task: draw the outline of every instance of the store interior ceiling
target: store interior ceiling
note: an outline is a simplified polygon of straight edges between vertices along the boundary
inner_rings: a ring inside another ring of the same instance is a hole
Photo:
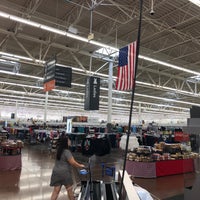
[[[31,108],[44,108],[46,96],[43,86],[45,63],[55,57],[58,63],[66,67],[72,67],[72,87],[58,87],[48,92],[48,109],[58,109],[84,111],[84,102],[86,77],[91,76],[100,77],[100,107],[97,113],[108,113],[108,97],[109,65],[113,62],[112,114],[129,115],[131,96],[131,91],[123,92],[115,90],[118,61],[118,50],[132,42],[137,40],[141,0],[21,0],[1,0],[0,5],[0,106],[17,106]],[[200,76],[200,7],[189,0],[143,0],[139,55],[134,96],[133,113],[168,113],[172,115],[179,114],[184,116],[189,114],[191,106],[199,106]]]

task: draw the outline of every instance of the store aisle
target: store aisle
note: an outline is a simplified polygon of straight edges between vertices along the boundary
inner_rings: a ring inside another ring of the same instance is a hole
[[[54,160],[49,156],[46,150],[46,146],[29,146],[31,147],[26,147],[22,149],[22,170],[6,171],[0,172],[0,199],[5,200],[49,200],[51,193],[52,189],[49,185],[49,181],[53,164],[54,164]],[[66,199],[64,192],[61,192],[60,199]]]
[[[51,195],[52,189],[49,185],[50,176],[54,164],[54,160],[53,156],[49,154],[48,150],[48,146],[43,144],[41,145],[26,145],[22,150],[22,169],[13,171],[0,171],[0,200],[49,200]],[[156,199],[166,199],[168,198],[173,199],[177,199],[174,197],[181,196],[183,199],[184,187],[184,175],[174,175],[176,176],[159,177],[161,178],[149,179],[135,178],[133,179],[135,183],[146,189],[151,193],[158,197]],[[122,167],[123,161],[123,153],[117,149],[113,149],[111,154],[101,157],[92,156],[91,161],[92,175],[94,179],[102,179],[108,181],[115,178],[111,176],[102,176],[102,170],[101,163],[107,163],[111,166],[115,166],[116,171]],[[73,153],[74,157],[81,162],[88,163],[89,158],[77,152]],[[63,186],[58,200],[67,200],[67,195],[65,190]],[[74,179],[78,182],[83,179],[89,177],[81,177],[75,170],[75,175]],[[195,182],[195,176],[190,176],[190,181]]]
[[[48,145],[43,144],[29,145],[26,144],[22,151],[22,170],[6,171],[0,171],[0,199],[3,200],[49,200],[53,188],[49,186],[49,184],[51,173],[54,163],[54,155],[50,154],[48,149]],[[115,177],[108,176],[102,177],[102,172],[101,163],[108,162],[113,162],[114,163],[116,159],[118,159],[116,155],[113,157],[109,155],[98,159],[94,155],[91,159],[91,166],[93,177],[96,179],[103,179],[109,181]],[[89,158],[77,152],[73,153],[74,157],[79,161],[84,163],[87,166]],[[78,183],[82,180],[85,180],[89,177],[79,175],[78,170],[74,172],[74,181]],[[65,188],[63,187],[59,196],[59,200],[67,200],[67,194]]]

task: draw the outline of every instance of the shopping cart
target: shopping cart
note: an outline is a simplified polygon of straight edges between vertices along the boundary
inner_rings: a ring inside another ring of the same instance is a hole
[[[90,157],[88,163],[88,167],[87,169],[83,169],[78,172],[78,174],[80,181],[74,191],[76,199],[79,200],[102,200],[106,199],[113,200],[117,199],[117,189],[116,187],[117,183],[115,180],[115,174],[116,170],[114,165],[110,165],[107,163],[98,163],[98,165],[94,165],[94,163],[91,163],[91,159]],[[105,179],[107,176],[111,178],[109,179]],[[109,196],[109,198],[106,196],[111,195],[112,197]]]

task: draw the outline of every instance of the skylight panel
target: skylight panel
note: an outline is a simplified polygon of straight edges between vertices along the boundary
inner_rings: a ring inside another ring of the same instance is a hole
[[[188,0],[191,2],[196,5],[200,7],[200,0]]]

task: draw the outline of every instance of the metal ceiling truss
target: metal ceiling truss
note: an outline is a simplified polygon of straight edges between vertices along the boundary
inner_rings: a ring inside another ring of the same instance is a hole
[[[138,2],[134,1],[130,5],[130,1],[106,0],[65,1],[66,13],[63,9],[61,13],[55,8],[56,16],[50,16],[43,12],[45,8],[41,7],[45,1],[34,0],[26,0],[24,5],[17,5],[17,9],[14,9],[16,4],[3,0],[1,1],[0,8],[21,17],[63,30],[69,30],[70,27],[75,29],[77,35],[87,37],[90,32],[94,33],[96,39],[115,46],[122,46],[132,41],[137,36]],[[141,53],[162,60],[175,63],[188,69],[196,69],[199,62],[200,40],[198,24],[199,12],[193,12],[195,6],[190,6],[189,2],[184,1],[160,0],[155,0],[154,5],[155,15],[149,15],[150,9],[149,1],[144,3],[144,10],[143,25],[141,41]],[[20,73],[43,76],[43,64],[36,62],[36,59],[47,60],[53,55],[57,55],[59,62],[63,64],[84,70],[80,72],[74,70],[74,83],[83,83],[82,77],[89,73],[97,75],[97,72],[107,73],[109,58],[94,53],[98,47],[45,31],[41,31],[32,27],[36,34],[29,34],[30,28],[22,24],[9,22],[10,26],[7,30],[5,27],[0,27],[0,48],[5,51],[18,52],[23,55],[33,59],[33,61],[20,61],[21,64]],[[179,71],[156,64],[149,63],[148,61],[139,60],[139,64],[137,77],[138,85],[135,90],[140,93],[160,97],[160,99],[153,99],[149,98],[149,103],[141,103],[141,102],[149,97],[136,97],[136,101],[141,99],[140,105],[143,110],[153,110],[157,109],[161,112],[176,111],[187,112],[175,102],[169,102],[164,106],[162,97],[167,97],[174,94],[174,99],[181,99],[190,102],[199,103],[199,82],[190,82],[188,73]],[[38,80],[26,79],[15,76],[1,74],[0,81],[6,82],[1,84],[0,95],[2,94],[2,102],[9,101],[5,95],[24,95],[27,99],[24,100],[17,97],[11,98],[10,102],[14,105],[16,100],[31,107],[38,103],[40,97],[43,107],[45,102],[45,95],[41,87],[35,87],[42,85],[42,81]],[[62,88],[49,92],[49,106],[55,106],[51,100],[56,100],[63,104],[64,107],[72,104],[66,99],[74,98],[81,102],[82,110],[84,99],[84,87],[77,85],[67,89],[61,94]],[[128,93],[118,100],[117,94],[113,90],[113,112],[115,112],[117,106],[128,110],[130,102],[129,100],[130,94]],[[107,84],[104,85],[100,98],[100,112],[107,104]],[[29,97],[35,98],[35,102],[28,105]],[[135,108],[139,113],[139,103],[137,102]],[[9,82],[17,84],[15,86],[7,84]],[[191,106],[182,104],[186,109]],[[108,77],[100,77],[107,81]],[[59,2],[50,1],[55,5]],[[156,105],[154,102],[162,105]],[[32,68],[36,69],[31,71]]]

